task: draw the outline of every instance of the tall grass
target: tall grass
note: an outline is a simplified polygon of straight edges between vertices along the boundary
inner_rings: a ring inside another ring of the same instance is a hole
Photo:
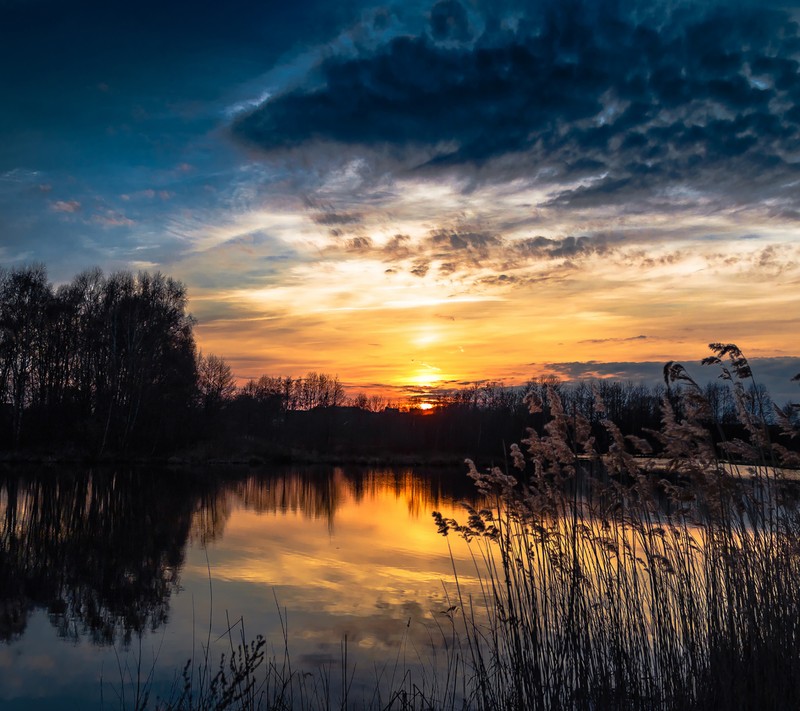
[[[744,355],[733,345],[712,344],[715,355],[710,359],[732,383],[747,440],[714,443],[702,390],[679,364],[666,364],[667,396],[663,403],[663,429],[650,435],[662,450],[662,458],[638,457],[631,452],[651,453],[648,441],[623,437],[613,422],[602,421],[613,443],[605,456],[596,454],[588,420],[565,413],[555,390],[549,392],[551,418],[541,436],[532,431],[524,442],[527,452],[513,445],[510,453],[514,476],[497,468],[481,473],[469,461],[470,475],[486,496],[487,508],[469,510],[466,525],[434,514],[441,533],[458,532],[478,548],[486,570],[483,600],[460,600],[467,611],[463,631],[468,642],[471,686],[468,706],[480,709],[784,709],[800,707],[800,517],[781,466],[795,461],[793,453],[770,441],[763,402],[756,401],[758,390],[743,385],[752,375]],[[798,434],[785,412],[781,423],[787,435]],[[607,476],[586,478],[589,470],[600,465]],[[588,481],[592,486],[588,496],[579,491]],[[603,412],[603,402],[596,396],[597,410]]]

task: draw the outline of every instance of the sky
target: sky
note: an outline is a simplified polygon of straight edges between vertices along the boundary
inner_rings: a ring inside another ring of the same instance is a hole
[[[752,360],[773,392],[786,399],[800,390],[788,380],[800,370],[800,9],[797,2],[626,2],[622,0],[451,0],[374,3],[365,0],[211,1],[0,0],[0,263],[7,267],[43,262],[56,285],[89,268],[161,271],[186,283],[200,349],[226,358],[239,379],[320,371],[337,375],[350,389],[399,397],[421,388],[448,388],[491,379],[513,385],[537,376],[656,378],[665,360],[697,364],[711,342],[736,342]]]

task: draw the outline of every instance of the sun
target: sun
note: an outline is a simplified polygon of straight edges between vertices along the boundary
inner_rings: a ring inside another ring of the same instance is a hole
[[[432,403],[428,402],[422,402],[418,404],[418,408],[421,410],[425,411],[429,411],[433,409],[435,407]]]

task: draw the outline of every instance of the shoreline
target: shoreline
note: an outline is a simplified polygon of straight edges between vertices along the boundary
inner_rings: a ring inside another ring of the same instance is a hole
[[[190,453],[181,455],[151,456],[110,454],[97,456],[81,453],[0,452],[0,467],[9,468],[36,466],[46,468],[61,466],[111,466],[154,467],[168,469],[214,468],[251,469],[269,466],[345,466],[368,467],[422,467],[434,469],[464,468],[465,456],[439,452],[424,456],[399,453],[359,454],[324,453],[292,450],[258,454],[246,452],[220,456],[206,456]],[[800,483],[800,470],[761,464],[722,462],[728,475],[740,479],[755,479],[766,475],[779,477],[787,482]],[[670,470],[670,460],[658,456],[646,457],[636,456],[643,465],[649,466],[652,472],[664,475],[681,473]],[[584,455],[579,455],[577,460],[585,462],[591,461]]]

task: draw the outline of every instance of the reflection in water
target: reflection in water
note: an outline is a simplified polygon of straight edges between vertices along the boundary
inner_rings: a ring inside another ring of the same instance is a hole
[[[245,478],[218,482],[218,487],[203,493],[197,500],[190,539],[204,545],[214,541],[223,534],[226,522],[235,508],[243,507],[261,514],[298,514],[309,520],[324,520],[331,535],[335,532],[337,514],[341,508],[374,499],[379,495],[390,494],[406,503],[408,515],[415,518],[427,516],[443,502],[474,501],[475,491],[471,482],[460,472],[434,470],[422,472],[405,469],[345,469],[338,467],[306,467],[280,471],[260,472]]]
[[[99,682],[122,662],[135,670],[140,654],[165,689],[189,657],[199,658],[210,642],[212,660],[226,650],[228,620],[244,619],[249,637],[264,633],[277,650],[284,646],[278,609],[288,620],[293,664],[314,666],[339,663],[344,639],[348,639],[349,659],[368,675],[354,679],[353,688],[370,688],[377,668],[407,652],[422,665],[423,650],[431,643],[430,625],[449,605],[443,585],[452,582],[452,563],[445,538],[439,537],[429,515],[434,508],[457,513],[457,501],[473,499],[474,489],[462,471],[358,470],[326,467],[242,474],[162,471],[49,471],[0,473],[0,642],[0,707],[26,708],[41,696],[45,707],[62,706],[68,697],[82,708],[97,707]]]
[[[411,517],[425,516],[444,501],[471,496],[471,488],[460,473],[418,475],[410,471],[319,469],[262,473],[243,478],[180,474],[175,472],[47,471],[25,476],[6,471],[0,478],[0,640],[12,641],[24,635],[29,615],[35,609],[45,610],[58,636],[76,641],[85,637],[98,645],[130,640],[132,633],[156,629],[168,619],[170,597],[176,592],[188,541],[204,547],[220,540],[233,512],[243,508],[258,514],[295,515],[304,520],[323,521],[330,536],[335,532],[338,515],[385,495],[403,504]],[[270,540],[283,540],[287,550],[299,545],[314,548],[298,530],[293,546],[287,536],[290,526]],[[230,565],[223,561],[219,567],[229,572]]]
[[[213,628],[212,637],[225,634],[226,608],[216,599],[237,597],[236,614],[245,617],[249,631],[270,631],[279,656],[283,644],[279,606],[288,617],[288,639],[293,664],[306,669],[337,669],[341,662],[343,640],[347,640],[348,660],[358,671],[353,680],[352,693],[372,694],[378,676],[382,684],[391,686],[390,669],[430,670],[432,646],[442,641],[436,625],[449,623],[446,613],[451,606],[444,587],[453,585],[453,571],[447,540],[437,535],[430,514],[435,509],[455,511],[456,501],[474,496],[473,484],[460,472],[417,474],[384,470],[361,472],[335,469],[274,477],[255,477],[228,487],[228,509],[233,511],[222,536],[208,546],[207,553],[213,576],[215,618],[221,622]],[[205,557],[189,554],[183,575],[200,579],[206,570]],[[463,540],[451,541],[463,571],[473,569]],[[470,584],[468,572],[461,584]]]
[[[396,610],[398,618],[410,616],[427,586],[440,593],[440,581],[450,575],[450,561],[432,570],[428,554],[437,543],[429,512],[475,499],[472,484],[462,471],[318,468],[260,471],[247,476],[167,471],[47,471],[23,476],[11,471],[0,475],[0,640],[11,641],[23,637],[32,610],[43,610],[60,637],[74,641],[85,639],[97,644],[127,643],[134,633],[158,629],[166,622],[190,546],[190,574],[207,577],[211,561],[214,583],[245,581],[282,593],[281,603],[300,610],[306,606],[333,614],[364,616],[364,590],[375,597],[373,609],[385,618],[387,609]],[[591,498],[590,476],[575,481],[580,498]]]
[[[174,589],[192,519],[193,501],[184,497],[176,480],[135,473],[46,473],[24,478],[6,473],[0,480],[0,513],[3,519],[0,534],[0,639],[10,640],[23,634],[32,608],[45,608],[59,636],[76,640],[84,635],[96,643],[110,643],[119,636],[129,640],[131,632],[157,627],[166,620],[170,594]]]
[[[246,508],[262,513],[301,513],[305,518],[326,520],[330,532],[334,531],[337,512],[343,507],[353,502],[358,503],[386,494],[393,494],[396,499],[406,501],[410,516],[426,515],[441,502],[474,498],[474,487],[462,472],[431,471],[422,473],[407,469],[395,470],[389,469],[345,470],[339,467],[327,468],[297,470],[279,475],[263,475],[251,477],[230,487]]]

